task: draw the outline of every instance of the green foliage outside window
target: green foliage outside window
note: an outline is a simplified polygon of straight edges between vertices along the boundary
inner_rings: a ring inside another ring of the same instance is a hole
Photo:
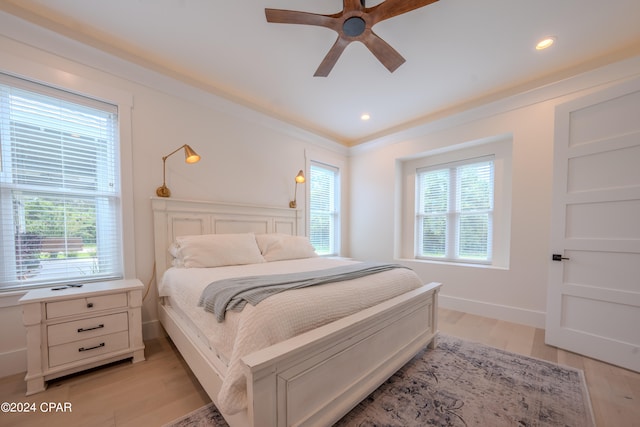
[[[49,200],[39,197],[24,201],[25,221],[26,232],[46,237],[81,237],[84,244],[95,244],[96,238],[96,220],[95,209],[91,201],[76,199],[62,203],[56,200]]]

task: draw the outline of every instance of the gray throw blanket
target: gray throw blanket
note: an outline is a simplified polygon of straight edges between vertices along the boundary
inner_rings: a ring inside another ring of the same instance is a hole
[[[205,310],[214,314],[218,322],[223,322],[227,310],[241,311],[248,302],[254,306],[267,297],[286,290],[354,279],[397,268],[409,268],[398,264],[389,264],[365,262],[321,270],[271,275],[252,276],[218,280],[207,285],[200,298],[198,306],[202,306]]]

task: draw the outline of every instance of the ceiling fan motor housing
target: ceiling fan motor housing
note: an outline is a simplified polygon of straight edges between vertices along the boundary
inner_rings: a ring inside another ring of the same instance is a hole
[[[360,17],[353,16],[349,18],[344,21],[343,26],[343,30],[345,35],[352,37],[356,37],[361,35],[365,31],[366,25],[365,20]]]

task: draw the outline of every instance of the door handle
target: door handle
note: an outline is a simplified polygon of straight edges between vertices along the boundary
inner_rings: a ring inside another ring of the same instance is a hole
[[[555,261],[569,260],[571,258],[565,257],[564,257],[560,254],[552,254],[552,260]]]

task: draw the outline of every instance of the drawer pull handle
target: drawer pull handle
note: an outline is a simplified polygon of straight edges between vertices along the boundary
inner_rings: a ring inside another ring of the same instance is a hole
[[[87,303],[87,308],[93,308],[94,304],[92,303]]]
[[[105,346],[105,343],[103,342],[98,345],[93,347],[85,348],[83,347],[78,350],[79,352],[83,352],[91,350],[100,348]]]
[[[99,324],[99,325],[94,327],[88,328],[81,328],[77,329],[78,334],[79,333],[94,330],[104,328],[104,324]]]

